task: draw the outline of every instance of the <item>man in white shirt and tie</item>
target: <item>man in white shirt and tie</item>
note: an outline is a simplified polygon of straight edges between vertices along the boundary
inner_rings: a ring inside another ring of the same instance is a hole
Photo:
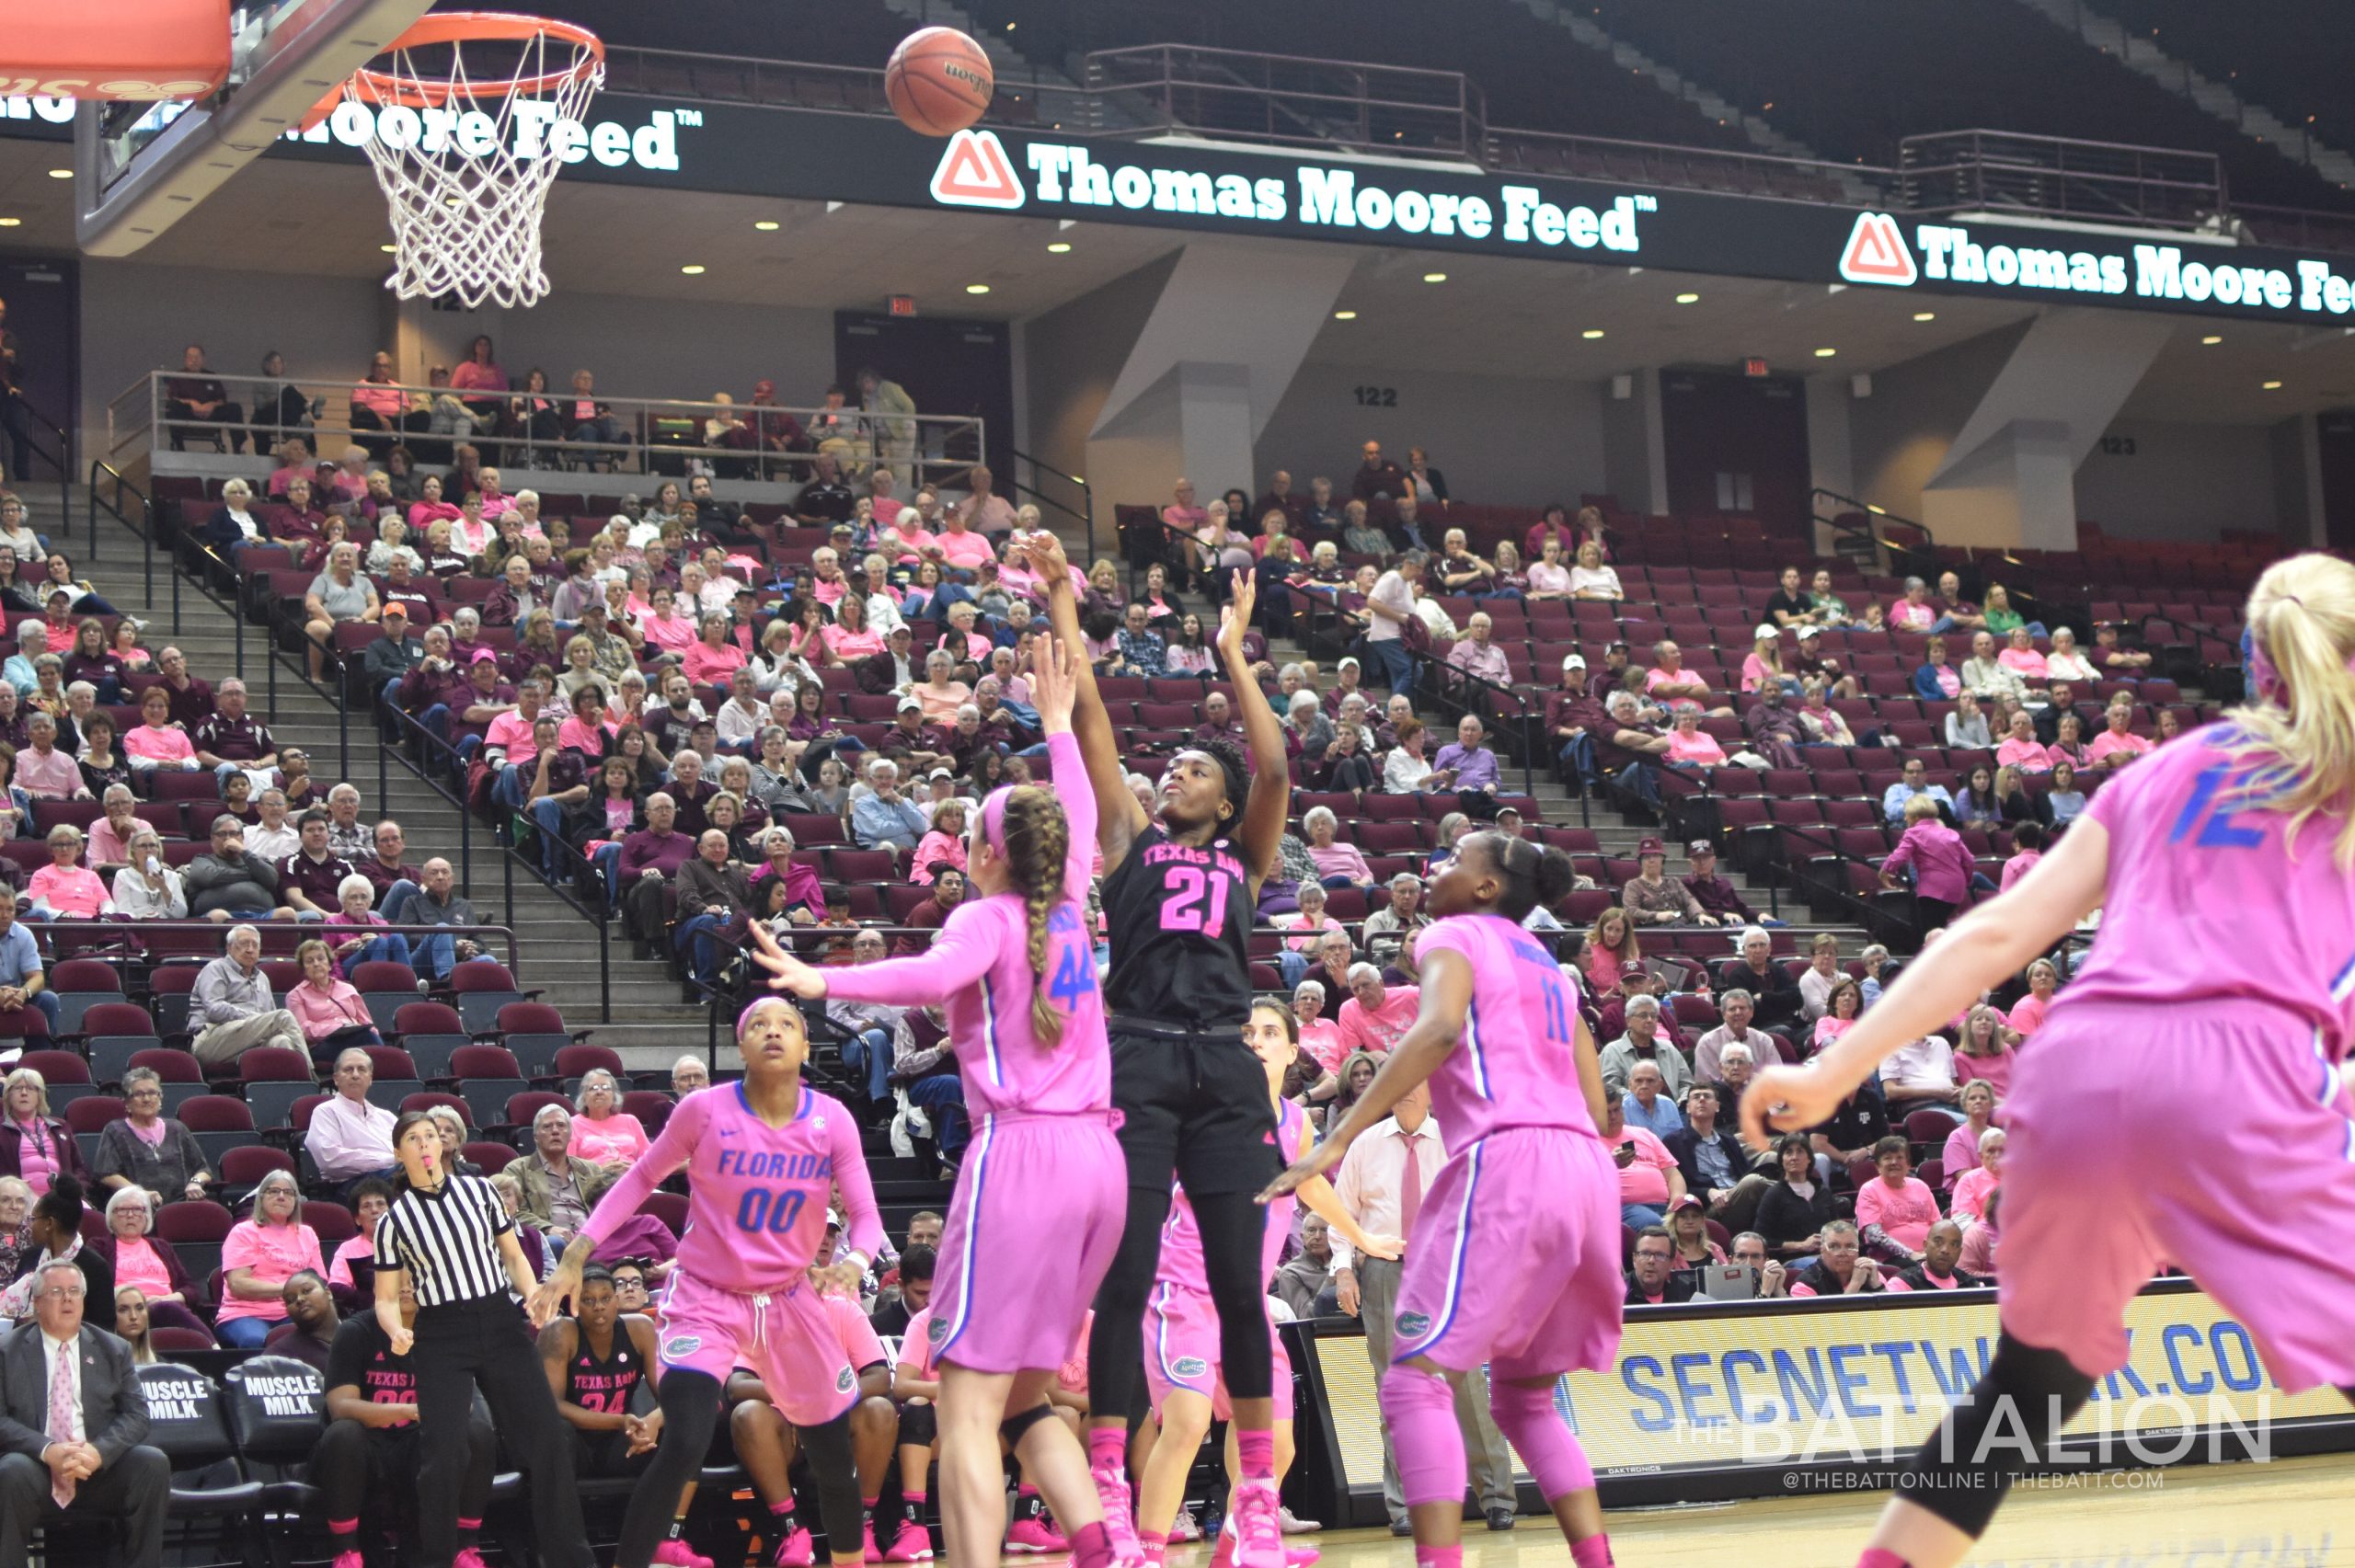
[[[1397,1103],[1392,1117],[1378,1124],[1350,1147],[1334,1179],[1334,1192],[1368,1235],[1405,1237],[1409,1250],[1424,1195],[1437,1180],[1447,1158],[1439,1130],[1431,1118],[1429,1084],[1420,1084]],[[1395,1314],[1403,1261],[1360,1256],[1337,1230],[1332,1237],[1332,1275],[1340,1310],[1361,1317],[1377,1390],[1391,1363],[1396,1329]],[[1490,1530],[1511,1529],[1515,1516],[1515,1494],[1510,1449],[1489,1413],[1487,1374],[1479,1370],[1453,1381],[1455,1407],[1483,1513]],[[1383,1429],[1384,1503],[1395,1536],[1411,1533],[1386,1422]]]
[[[163,1525],[169,1495],[170,1464],[162,1451],[144,1444],[150,1420],[127,1344],[116,1335],[83,1323],[86,1284],[81,1269],[68,1261],[44,1265],[34,1295],[37,1327],[12,1333],[0,1349],[0,1568],[25,1568],[31,1529],[70,1512],[78,1519],[113,1516],[123,1521],[123,1561],[132,1568],[156,1568],[161,1562]]]

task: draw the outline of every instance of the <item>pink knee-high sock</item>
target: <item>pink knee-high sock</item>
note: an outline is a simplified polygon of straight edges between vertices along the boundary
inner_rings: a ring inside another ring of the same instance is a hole
[[[1274,1481],[1273,1436],[1271,1429],[1238,1429],[1236,1435],[1238,1460],[1241,1477],[1246,1481]]]
[[[1089,1428],[1087,1446],[1091,1469],[1115,1474],[1125,1474],[1129,1432],[1123,1427],[1115,1425]]]
[[[1489,1403],[1497,1425],[1526,1462],[1543,1497],[1548,1501],[1595,1487],[1595,1475],[1580,1444],[1556,1411],[1550,1387],[1531,1388],[1492,1380]]]
[[[1614,1568],[1614,1560],[1610,1551],[1607,1535],[1598,1534],[1570,1542],[1570,1553],[1575,1568]]]
[[[1404,1499],[1409,1506],[1463,1499],[1468,1473],[1465,1442],[1454,1413],[1452,1387],[1442,1379],[1412,1367],[1393,1366],[1381,1379],[1379,1405],[1390,1433]]]

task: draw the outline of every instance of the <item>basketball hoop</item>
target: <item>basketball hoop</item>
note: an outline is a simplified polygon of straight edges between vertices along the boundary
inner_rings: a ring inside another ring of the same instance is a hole
[[[395,267],[385,284],[403,298],[454,296],[470,310],[491,301],[504,308],[529,307],[546,293],[549,283],[542,265],[542,219],[550,187],[569,151],[579,152],[579,123],[604,73],[604,47],[592,32],[570,23],[520,14],[450,12],[428,14],[313,110],[305,123],[354,115],[366,122],[350,126],[369,157],[388,205],[395,243]]]

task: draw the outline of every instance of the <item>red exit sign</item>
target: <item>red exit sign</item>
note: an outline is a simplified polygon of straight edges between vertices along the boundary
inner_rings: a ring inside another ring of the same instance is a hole
[[[1770,372],[1767,361],[1761,357],[1749,357],[1742,361],[1742,372],[1745,376],[1752,378],[1763,378],[1768,376]]]
[[[916,301],[913,295],[896,294],[888,297],[888,314],[894,317],[914,317],[917,314]]]

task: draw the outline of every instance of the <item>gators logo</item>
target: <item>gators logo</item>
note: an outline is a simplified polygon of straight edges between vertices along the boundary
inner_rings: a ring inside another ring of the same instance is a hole
[[[1429,1332],[1432,1322],[1427,1314],[1410,1311],[1398,1313],[1396,1320],[1396,1331],[1400,1336],[1410,1339],[1419,1337]]]
[[[838,1392],[849,1392],[856,1385],[856,1374],[850,1367],[844,1366],[840,1369],[836,1381]]]
[[[951,1327],[945,1318],[936,1317],[929,1322],[927,1329],[927,1338],[930,1343],[936,1345],[946,1341]]]
[[[703,1342],[697,1335],[676,1335],[663,1342],[661,1351],[665,1360],[676,1362],[693,1355],[701,1349]]]
[[[1179,1357],[1171,1364],[1170,1369],[1176,1378],[1200,1378],[1208,1373],[1208,1366],[1204,1358],[1188,1356]]]

